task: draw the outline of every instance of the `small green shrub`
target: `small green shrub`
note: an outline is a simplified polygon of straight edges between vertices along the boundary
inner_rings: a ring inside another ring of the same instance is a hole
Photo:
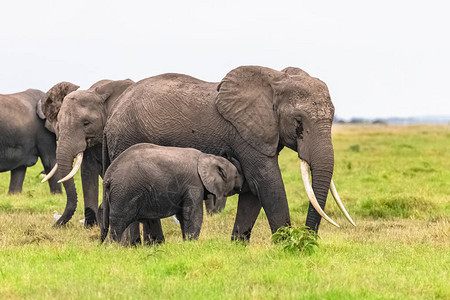
[[[280,227],[272,236],[272,240],[273,242],[281,245],[285,251],[294,252],[299,252],[303,254],[309,255],[313,254],[318,246],[318,237],[317,233],[311,230],[308,227],[304,226],[300,228],[286,227]]]

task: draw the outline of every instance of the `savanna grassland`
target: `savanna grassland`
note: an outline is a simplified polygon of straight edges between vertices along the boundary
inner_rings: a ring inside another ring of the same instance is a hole
[[[44,169],[40,163],[28,170],[22,195],[8,196],[9,173],[0,173],[0,299],[139,299],[160,298],[191,299],[195,298],[316,299],[450,299],[450,126],[360,126],[340,125],[333,128],[333,141],[335,152],[335,169],[334,180],[343,201],[358,226],[354,228],[344,219],[330,195],[325,211],[343,228],[339,229],[323,221],[319,233],[319,245],[311,255],[283,250],[282,246],[272,243],[268,223],[263,212],[259,216],[249,245],[229,242],[237,204],[237,197],[230,198],[224,211],[218,215],[205,218],[199,242],[182,242],[180,230],[171,218],[162,221],[167,242],[163,246],[124,248],[114,244],[99,245],[99,228],[84,229],[79,220],[83,218],[83,202],[79,201],[77,213],[65,228],[53,229],[53,211],[62,212],[66,201],[64,195],[52,196],[47,184],[40,184],[39,172]],[[299,162],[294,152],[284,149],[280,156],[280,163],[287,192],[293,226],[301,227],[305,223],[308,201],[301,181]],[[81,184],[78,176],[76,183],[80,191]]]

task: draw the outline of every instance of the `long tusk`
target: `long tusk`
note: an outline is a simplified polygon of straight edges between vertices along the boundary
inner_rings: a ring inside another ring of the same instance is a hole
[[[51,171],[42,179],[41,183],[43,183],[50,179],[55,173],[58,168],[58,164],[56,163]]]
[[[333,180],[331,180],[330,190],[331,190],[332,195],[341,211],[342,211],[347,219],[352,225],[356,227],[356,225],[346,210],[343,204],[340,199],[335,186]]]
[[[83,158],[83,153],[85,152],[79,152],[75,158],[75,163],[73,168],[71,172],[63,178],[58,181],[58,183],[61,183],[66,181],[72,178],[76,173],[79,169],[81,165]]]
[[[326,220],[335,226],[339,228],[341,227],[336,223],[329,217],[325,214],[325,213],[321,208],[316,198],[313,190],[310,183],[308,169],[309,171],[309,167],[308,165],[305,161],[301,160],[301,167],[302,177],[304,184],[305,189],[307,193],[311,203],[318,213]]]

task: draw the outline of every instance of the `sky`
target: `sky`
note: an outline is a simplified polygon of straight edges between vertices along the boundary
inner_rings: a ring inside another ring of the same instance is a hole
[[[259,65],[279,70],[289,66],[295,66],[324,81],[328,85],[338,118],[354,118],[402,117],[432,115],[450,115],[450,1],[349,1],[345,0],[303,1],[155,1],[52,1],[48,0],[32,1],[17,0],[0,3],[0,93],[6,94],[34,88],[46,91],[58,82],[69,81],[86,89],[99,80],[131,78],[136,81],[152,76],[170,72],[187,74],[208,81],[218,82],[231,70],[242,65]]]

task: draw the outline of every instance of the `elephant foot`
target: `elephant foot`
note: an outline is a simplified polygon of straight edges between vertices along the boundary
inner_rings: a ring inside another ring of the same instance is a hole
[[[155,245],[164,243],[165,239],[164,235],[162,231],[161,223],[160,219],[149,219],[151,220],[146,220],[142,222],[142,227],[144,242],[144,244],[149,245]]]
[[[231,241],[234,242],[241,242],[246,244],[250,242],[251,232],[252,231],[247,231],[242,233],[238,232],[233,232],[232,236],[231,237]]]
[[[146,246],[154,246],[163,244],[166,241],[163,239],[150,239],[144,238],[144,242]]]
[[[8,192],[8,195],[12,195],[21,194],[22,192],[22,190],[11,190],[11,188]]]
[[[84,222],[85,228],[89,228],[93,226],[98,225],[98,224],[95,212],[90,208],[86,208],[85,211],[85,224]]]

